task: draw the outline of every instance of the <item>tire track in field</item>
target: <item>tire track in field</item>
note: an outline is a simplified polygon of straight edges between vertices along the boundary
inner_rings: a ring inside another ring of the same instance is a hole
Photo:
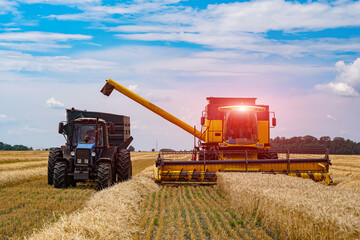
[[[221,196],[217,191],[218,189],[213,187],[195,186],[161,186],[159,191],[148,197],[144,202],[140,204],[142,219],[139,223],[139,234],[137,239],[259,239],[272,239],[260,228],[246,224],[231,210],[228,201]]]

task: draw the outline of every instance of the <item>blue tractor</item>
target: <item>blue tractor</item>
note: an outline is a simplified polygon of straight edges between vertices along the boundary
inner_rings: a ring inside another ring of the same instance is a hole
[[[132,174],[132,166],[130,153],[127,148],[133,139],[130,135],[130,118],[127,116],[96,112],[83,111],[72,108],[66,110],[67,114],[67,122],[59,122],[59,133],[64,135],[66,140],[66,144],[60,148],[51,148],[48,161],[48,184],[52,185],[56,188],[66,188],[70,186],[75,187],[77,182],[84,182],[90,180],[97,181],[97,186],[99,190],[106,188],[119,181],[125,181],[131,178]]]

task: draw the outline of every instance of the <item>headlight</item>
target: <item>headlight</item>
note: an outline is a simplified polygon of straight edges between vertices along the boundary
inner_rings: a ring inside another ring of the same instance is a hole
[[[95,157],[96,155],[96,153],[94,152],[92,152],[92,156]]]
[[[77,163],[81,163],[81,159],[77,159]]]
[[[73,157],[75,156],[75,152],[73,151],[69,154]]]
[[[84,159],[84,163],[87,164],[88,164],[88,159]]]

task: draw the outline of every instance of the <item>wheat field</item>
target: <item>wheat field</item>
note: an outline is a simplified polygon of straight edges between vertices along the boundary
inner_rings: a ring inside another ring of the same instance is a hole
[[[247,173],[242,174],[232,173],[222,173],[218,174],[218,184],[224,191],[234,209],[236,209],[246,218],[253,217],[256,221],[260,221],[267,230],[284,239],[360,239],[360,193],[359,189],[360,177],[360,156],[331,156],[332,163],[331,172],[334,179],[334,184],[330,186],[307,179],[303,179],[284,175],[278,175]]]
[[[47,185],[47,169],[48,151],[0,151],[0,239],[21,239],[50,224],[58,222],[62,216],[66,216],[74,212],[81,210],[93,195],[97,193],[96,188],[96,183],[78,184],[77,188],[59,189],[55,189],[51,186]],[[146,168],[153,165],[157,153],[131,153],[133,161],[133,175],[137,174]],[[142,156],[139,159],[138,155]]]
[[[48,152],[33,152],[0,152],[0,235],[2,239],[163,239],[316,239],[359,239],[360,195],[359,187],[360,175],[360,156],[331,156],[332,163],[331,170],[334,181],[332,186],[303,179],[281,175],[250,174],[242,173],[220,173],[218,186],[175,186],[154,184],[151,167],[158,153],[154,152],[132,152],[133,174],[137,174],[132,180],[117,184],[105,190],[98,192],[94,183],[79,184],[76,188],[56,189],[46,183],[46,167]]]

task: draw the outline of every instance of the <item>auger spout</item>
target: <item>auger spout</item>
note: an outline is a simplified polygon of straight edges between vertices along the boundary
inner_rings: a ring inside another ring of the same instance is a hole
[[[128,97],[153,112],[170,122],[181,128],[192,135],[199,139],[203,141],[205,141],[205,137],[202,133],[181,120],[174,116],[157,106],[126,88],[114,81],[110,79],[108,79],[105,85],[102,89],[101,91],[104,95],[109,96],[112,92],[114,89]]]

